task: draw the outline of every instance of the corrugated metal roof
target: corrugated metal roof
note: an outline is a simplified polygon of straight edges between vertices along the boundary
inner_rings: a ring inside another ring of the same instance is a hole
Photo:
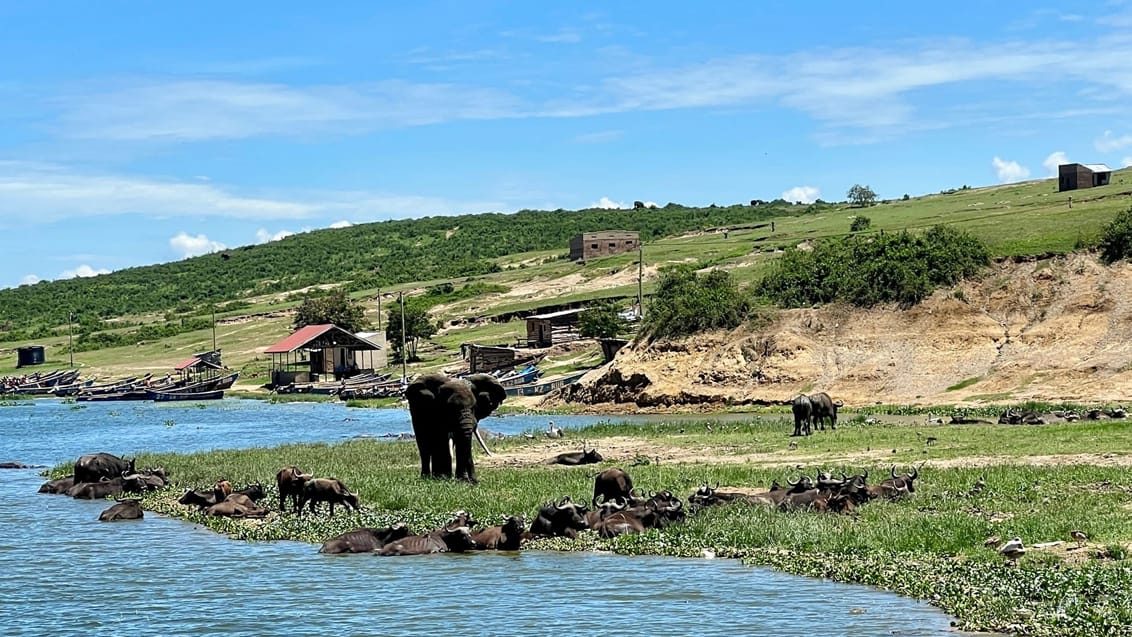
[[[1110,172],[1113,170],[1104,164],[1103,163],[1099,164],[1081,164],[1086,168],[1095,173],[1100,172]]]
[[[265,353],[287,353],[296,350],[310,341],[337,327],[332,324],[324,324],[322,325],[311,325],[301,328],[289,336],[276,343],[265,350]]]

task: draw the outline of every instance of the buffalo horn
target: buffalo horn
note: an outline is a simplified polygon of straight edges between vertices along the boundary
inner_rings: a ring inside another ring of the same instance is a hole
[[[912,468],[912,474],[906,476],[910,480],[915,480],[918,476],[918,471],[917,467],[913,465]]]
[[[475,437],[485,454],[490,457],[493,455],[487,447],[477,427],[474,431]]]
[[[890,470],[890,474],[893,479],[896,479],[897,477],[895,473],[895,465],[892,465],[891,469]]]
[[[798,482],[799,481],[792,481],[788,478],[787,477],[786,481],[788,485],[792,487],[797,486]]]

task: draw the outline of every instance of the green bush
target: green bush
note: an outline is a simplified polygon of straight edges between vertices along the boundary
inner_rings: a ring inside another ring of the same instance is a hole
[[[850,228],[850,232],[857,232],[865,230],[869,228],[871,224],[871,220],[869,217],[862,215],[858,215],[852,220]]]
[[[730,273],[722,270],[713,270],[705,274],[697,274],[690,264],[663,268],[654,294],[649,305],[642,332],[652,338],[683,336],[711,329],[738,327],[749,315],[752,306],[749,297],[738,289]]]
[[[1100,246],[1102,260],[1109,264],[1132,256],[1132,208],[1117,213],[1115,217],[1103,230]]]
[[[610,301],[600,301],[591,305],[579,314],[579,332],[581,336],[588,338],[612,338],[628,331],[628,323],[621,315],[621,309],[620,304]]]
[[[865,307],[887,302],[911,305],[923,299],[938,287],[953,285],[962,279],[973,275],[988,262],[988,253],[982,243],[966,233],[944,226],[936,226],[921,234],[902,233],[844,237],[840,239],[816,242],[811,250],[789,249],[779,258],[770,272],[757,283],[756,292],[776,304],[787,307],[801,307],[819,303],[842,301]]]

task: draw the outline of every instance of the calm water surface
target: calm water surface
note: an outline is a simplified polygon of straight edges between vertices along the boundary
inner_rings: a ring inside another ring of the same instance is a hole
[[[295,635],[312,636],[385,635],[591,635],[626,632],[659,635],[936,635],[949,633],[949,617],[927,605],[876,590],[785,575],[724,560],[698,560],[542,552],[391,558],[319,555],[315,546],[297,542],[247,543],[230,540],[192,524],[149,514],[143,521],[109,524],[96,521],[106,504],[35,493],[43,478],[34,470],[0,471],[0,624],[8,635]],[[0,407],[0,460],[51,466],[89,452],[185,451],[227,447],[267,446],[296,441],[335,441],[359,435],[381,436],[410,430],[407,412],[399,410],[351,410],[336,404],[268,404],[257,401],[226,400],[204,406],[133,403],[74,405],[51,400]],[[545,416],[503,416],[484,421],[485,428],[511,434],[545,426]],[[557,426],[576,426],[601,420],[595,417],[553,416]]]

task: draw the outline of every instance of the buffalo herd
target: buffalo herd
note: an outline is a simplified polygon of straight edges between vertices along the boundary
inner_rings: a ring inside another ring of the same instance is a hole
[[[320,549],[321,554],[366,553],[387,556],[487,550],[518,550],[525,540],[547,537],[576,538],[581,531],[590,530],[604,538],[664,528],[684,521],[688,515],[706,507],[735,502],[787,511],[809,510],[821,512],[850,513],[873,499],[895,500],[914,494],[918,471],[914,466],[909,473],[897,474],[894,465],[885,479],[870,485],[868,470],[852,476],[819,471],[814,478],[804,475],[781,486],[776,480],[766,490],[754,492],[724,490],[704,484],[687,498],[688,504],[668,490],[646,493],[635,487],[629,474],[622,468],[609,468],[595,474],[592,498],[576,502],[568,495],[543,504],[528,525],[523,516],[508,516],[499,525],[480,527],[469,513],[459,512],[444,526],[414,534],[404,522],[381,528],[360,527],[326,541]],[[38,491],[87,499],[114,498],[117,502],[98,517],[102,521],[134,520],[144,517],[139,497],[126,497],[167,487],[169,476],[162,467],[137,470],[134,459],[123,459],[108,453],[83,455],[75,461],[72,474],[43,484]],[[360,498],[336,477],[317,477],[294,466],[285,466],[275,474],[279,513],[317,514],[319,503],[327,504],[327,514],[333,517],[336,506],[361,511]],[[207,487],[186,490],[177,502],[205,515],[238,518],[264,518],[273,511],[260,503],[268,496],[263,484],[255,483],[236,489],[229,480],[222,479]],[[797,430],[809,434],[810,424],[828,418],[833,428],[839,404],[824,393],[800,397],[794,403]],[[559,455],[551,463],[573,465],[602,461],[600,454],[583,446],[583,451]]]

